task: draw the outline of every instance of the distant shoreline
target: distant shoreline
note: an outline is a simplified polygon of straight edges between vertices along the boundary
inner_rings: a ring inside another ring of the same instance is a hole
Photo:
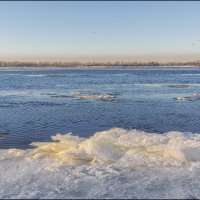
[[[50,70],[50,69],[54,70],[59,69],[59,70],[76,69],[80,69],[84,70],[91,69],[109,69],[107,70],[112,69],[146,69],[193,69],[200,69],[200,66],[138,66],[140,67],[132,66],[98,66],[78,66],[68,67],[50,66],[42,66],[38,67],[34,66],[12,66],[8,67],[8,66],[6,67],[0,67],[0,69],[28,69],[45,69]]]
[[[85,63],[77,62],[21,62],[17,61],[13,62],[8,62],[0,61],[0,68],[49,68],[53,69],[57,68],[61,69],[74,68],[92,69],[95,68],[99,69],[101,68],[105,69],[118,68],[151,68],[200,68],[200,61],[186,62],[168,62],[164,63],[154,62],[117,62],[119,61],[113,62],[104,62],[106,63],[100,62],[89,62]]]

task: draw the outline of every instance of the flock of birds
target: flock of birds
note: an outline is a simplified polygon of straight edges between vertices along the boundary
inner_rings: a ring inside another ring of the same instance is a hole
[[[197,44],[193,43],[192,42],[192,46],[195,46]],[[200,40],[197,41],[200,42]]]
[[[195,46],[197,44],[193,43],[192,42],[192,46]],[[94,34],[96,34],[95,30],[93,33]],[[200,42],[200,40],[197,41]]]

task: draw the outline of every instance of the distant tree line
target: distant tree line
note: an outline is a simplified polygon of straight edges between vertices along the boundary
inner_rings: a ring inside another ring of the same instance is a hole
[[[85,63],[79,62],[18,62],[20,61],[8,62],[0,61],[0,67],[64,67],[62,68],[71,67],[94,67],[92,66],[99,67],[114,67],[112,66],[119,67],[138,67],[165,66],[195,66],[200,67],[200,59],[199,61],[181,62],[136,62],[138,61],[132,62],[117,61],[115,62],[83,62]]]

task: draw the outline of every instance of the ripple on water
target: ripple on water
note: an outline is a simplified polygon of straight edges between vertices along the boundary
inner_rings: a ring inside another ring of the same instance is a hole
[[[5,124],[0,124],[0,141],[4,140],[9,133],[9,131],[7,129]]]
[[[185,84],[172,84],[168,85],[163,85],[170,88],[181,88],[179,89],[183,88],[187,88],[191,85]]]

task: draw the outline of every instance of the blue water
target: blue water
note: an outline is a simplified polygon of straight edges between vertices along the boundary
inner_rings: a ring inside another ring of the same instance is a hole
[[[147,132],[163,133],[167,131],[178,131],[185,132],[200,133],[200,98],[181,100],[175,99],[178,97],[189,97],[200,93],[200,69],[196,68],[184,69],[186,68],[172,68],[124,69],[56,69],[16,68],[18,69],[1,68],[0,74],[0,148],[30,148],[29,144],[34,141],[51,141],[50,136],[60,133],[66,133],[71,132],[76,135],[84,137],[89,137],[97,131],[107,130],[114,127],[119,127],[127,129],[136,129],[143,130]],[[114,98],[95,98],[102,95],[109,95]]]

